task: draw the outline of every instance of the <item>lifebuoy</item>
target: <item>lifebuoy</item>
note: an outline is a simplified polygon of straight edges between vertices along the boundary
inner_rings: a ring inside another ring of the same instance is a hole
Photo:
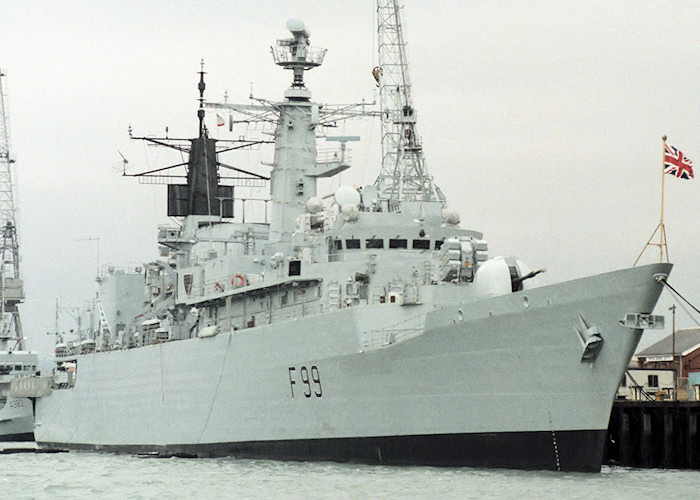
[[[240,287],[244,285],[245,283],[245,278],[241,275],[240,274],[236,274],[235,276],[231,278],[231,282],[234,287]]]

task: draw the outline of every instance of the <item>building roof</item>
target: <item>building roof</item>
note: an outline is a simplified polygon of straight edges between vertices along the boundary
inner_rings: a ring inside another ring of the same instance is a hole
[[[676,355],[682,354],[686,355],[700,347],[700,328],[688,328],[675,331],[675,351]],[[671,334],[645,349],[637,354],[638,357],[657,356],[664,355],[671,356],[673,351],[673,334]]]

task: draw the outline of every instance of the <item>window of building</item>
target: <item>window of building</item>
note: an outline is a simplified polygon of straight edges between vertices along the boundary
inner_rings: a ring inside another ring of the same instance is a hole
[[[407,248],[407,240],[405,239],[390,239],[389,242],[389,248],[398,249],[403,249]]]
[[[366,239],[366,240],[365,244],[367,249],[376,249],[383,248],[384,246],[384,239],[373,238],[371,239]]]
[[[360,240],[358,239],[347,239],[346,242],[346,249],[360,249]]]
[[[648,387],[658,387],[658,375],[648,375],[648,384],[647,382]]]
[[[413,240],[412,244],[412,248],[415,249],[420,249],[422,250],[431,248],[430,247],[430,240]]]
[[[444,242],[444,240],[436,240],[435,243],[435,250],[439,250],[443,244]]]
[[[334,241],[334,246],[336,250],[342,250],[342,240],[338,239],[337,239],[335,240]]]

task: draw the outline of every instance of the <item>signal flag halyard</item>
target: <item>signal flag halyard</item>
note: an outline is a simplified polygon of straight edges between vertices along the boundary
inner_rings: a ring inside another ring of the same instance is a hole
[[[672,175],[678,178],[687,179],[694,179],[693,166],[693,162],[678,149],[665,143],[664,144],[665,148],[664,161],[664,173]]]

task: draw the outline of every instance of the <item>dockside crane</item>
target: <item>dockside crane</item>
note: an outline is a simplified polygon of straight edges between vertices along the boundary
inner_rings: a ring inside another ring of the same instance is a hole
[[[375,183],[380,199],[388,201],[389,211],[399,210],[400,201],[439,201],[444,205],[445,197],[435,184],[427,169],[420,137],[417,130],[417,113],[412,100],[407,47],[404,36],[401,12],[402,8],[400,0],[377,0],[376,5],[377,9],[378,49],[379,64],[373,70],[373,75],[379,88],[381,116],[382,154],[382,169]]]
[[[0,229],[1,233],[0,264],[0,351],[25,350],[24,340],[18,307],[24,300],[23,282],[20,275],[19,244],[17,230],[17,214],[15,201],[16,187],[14,181],[14,158],[11,152],[9,126],[9,107],[6,83],[6,74],[5,70],[0,70]]]

